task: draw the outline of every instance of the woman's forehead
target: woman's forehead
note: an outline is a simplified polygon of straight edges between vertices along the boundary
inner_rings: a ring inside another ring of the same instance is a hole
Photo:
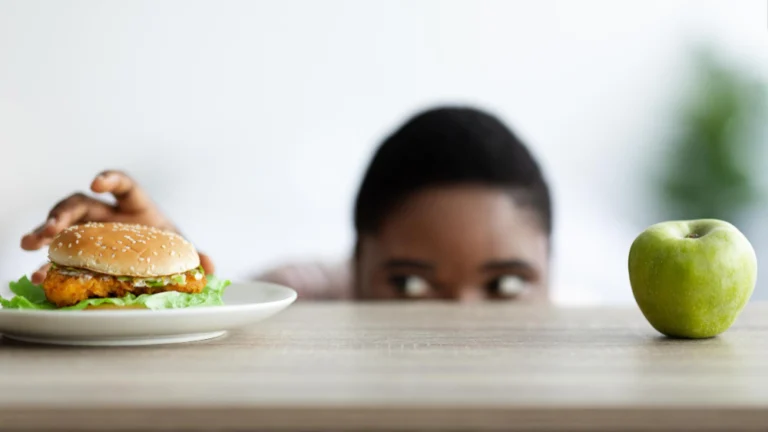
[[[547,237],[532,210],[516,206],[513,197],[503,190],[479,186],[457,186],[428,189],[413,194],[385,219],[377,235],[373,236],[380,249],[388,255],[396,256],[400,255],[435,259],[440,256],[454,256],[466,261],[470,256],[480,259],[520,258],[530,255],[540,255],[540,247],[546,249]]]

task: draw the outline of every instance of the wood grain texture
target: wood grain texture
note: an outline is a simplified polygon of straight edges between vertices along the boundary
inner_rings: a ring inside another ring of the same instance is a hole
[[[566,309],[510,305],[299,303],[267,322],[214,341],[143,348],[69,348],[26,345],[3,340],[0,344],[0,429],[81,430],[105,429],[215,430],[426,430],[765,430],[768,425],[768,305],[751,304],[731,330],[718,338],[698,341],[677,341],[659,337],[636,309]]]

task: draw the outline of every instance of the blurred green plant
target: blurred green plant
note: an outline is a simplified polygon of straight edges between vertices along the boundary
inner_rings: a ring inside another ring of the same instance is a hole
[[[663,219],[718,218],[736,223],[750,207],[762,200],[759,175],[763,165],[762,141],[764,137],[766,98],[765,85],[744,71],[731,67],[708,50],[699,50],[694,57],[694,66],[690,92],[683,100],[677,134],[671,142],[660,185]]]

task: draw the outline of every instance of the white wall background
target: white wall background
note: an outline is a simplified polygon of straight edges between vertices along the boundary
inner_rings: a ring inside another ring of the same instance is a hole
[[[657,150],[669,126],[669,103],[685,83],[686,54],[695,42],[707,40],[735,61],[764,75],[768,64],[768,13],[765,1],[503,1],[137,1],[133,2],[37,1],[0,1],[0,199],[0,280],[15,279],[44,260],[45,253],[25,253],[18,248],[19,236],[43,220],[50,205],[68,193],[87,188],[94,173],[109,167],[125,169],[141,181],[199,247],[214,255],[221,273],[238,278],[287,260],[311,258],[341,259],[352,245],[351,207],[360,176],[377,142],[415,110],[442,102],[471,103],[494,110],[524,137],[541,160],[552,183],[556,207],[555,299],[572,303],[632,301],[624,264],[630,242],[642,227],[645,189],[638,162]]]

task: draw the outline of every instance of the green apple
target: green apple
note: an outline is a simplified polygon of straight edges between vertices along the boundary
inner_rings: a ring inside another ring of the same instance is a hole
[[[634,297],[643,314],[652,326],[664,335],[681,338],[706,338],[713,337],[727,330],[733,323],[751,297],[757,278],[757,261],[755,251],[746,237],[730,223],[714,219],[662,222],[649,227],[634,240],[629,253],[629,277]]]

